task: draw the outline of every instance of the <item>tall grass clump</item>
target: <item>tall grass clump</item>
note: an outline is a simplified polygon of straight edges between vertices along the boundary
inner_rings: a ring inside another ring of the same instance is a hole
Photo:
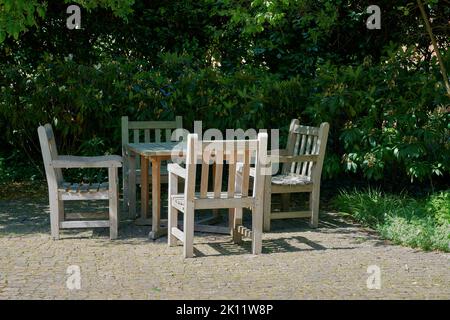
[[[438,250],[450,252],[450,190],[439,192],[422,199],[414,199],[406,194],[394,195],[385,193],[378,189],[343,191],[335,198],[334,203],[340,212],[347,214],[362,224],[377,230],[384,239],[390,240],[397,244],[428,250]]]

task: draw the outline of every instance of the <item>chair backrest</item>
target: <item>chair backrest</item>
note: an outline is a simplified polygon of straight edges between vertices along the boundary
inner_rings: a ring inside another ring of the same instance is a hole
[[[172,132],[176,129],[182,129],[182,117],[178,115],[174,121],[129,121],[128,116],[122,116],[122,144],[123,146],[131,141],[133,143],[144,143],[157,142],[172,141]]]
[[[296,156],[297,155],[318,155],[317,163],[309,161],[301,162],[285,163],[282,168],[282,174],[296,173],[308,177],[314,181],[320,178],[324,159],[329,128],[329,124],[325,122],[318,127],[303,126],[299,124],[299,119],[293,119],[290,125],[289,134],[286,149],[288,155]]]
[[[198,134],[189,134],[187,140],[186,165],[187,172],[185,188],[185,195],[186,201],[193,201],[195,196],[195,192],[199,192],[199,198],[212,198],[220,198],[224,199],[223,193],[225,193],[225,199],[242,198],[250,197],[254,198],[262,195],[264,185],[263,174],[271,170],[263,170],[267,165],[267,133],[259,133],[257,139],[243,140],[222,140],[198,141]],[[249,197],[250,166],[253,161],[255,165],[255,176],[252,194]],[[197,164],[201,165],[201,173],[200,182],[196,181]],[[243,179],[236,179],[238,169],[241,173],[239,176]],[[210,174],[210,168],[214,169],[213,174]],[[225,190],[222,190],[223,184],[227,186]],[[224,181],[227,177],[229,181]]]
[[[128,116],[123,116],[121,120],[122,136],[122,154],[124,157],[126,152],[125,145],[131,142],[134,143],[165,142],[173,141],[172,132],[177,129],[182,129],[182,117],[177,115],[175,121],[129,121]],[[137,156],[135,165],[137,169],[140,169],[140,158]]]
[[[50,189],[57,188],[58,184],[62,183],[63,179],[62,170],[59,168],[55,168],[51,166],[51,161],[55,159],[58,155],[55,139],[52,128],[51,124],[46,124],[38,128],[38,132],[42,155],[46,174],[47,182]]]

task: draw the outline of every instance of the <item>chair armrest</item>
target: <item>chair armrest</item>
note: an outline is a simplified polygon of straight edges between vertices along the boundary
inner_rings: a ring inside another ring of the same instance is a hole
[[[186,179],[186,169],[181,167],[179,164],[175,163],[169,163],[167,169],[169,174],[171,173],[176,175],[184,179]]]
[[[318,155],[299,155],[295,156],[271,155],[272,156],[268,156],[270,161],[273,163],[282,163],[301,162],[317,162],[318,160]]]
[[[58,156],[54,161],[53,159],[49,164],[55,168],[103,168],[122,167],[122,157],[115,155],[110,155],[108,156],[96,156],[92,157],[74,156]]]

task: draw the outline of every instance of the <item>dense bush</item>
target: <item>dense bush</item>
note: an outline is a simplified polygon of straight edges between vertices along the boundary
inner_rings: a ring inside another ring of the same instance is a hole
[[[389,179],[401,182],[419,180],[434,183],[435,178],[449,173],[449,99],[445,93],[435,58],[428,52],[428,40],[410,3],[402,7],[383,0],[383,28],[381,32],[366,30],[364,22],[366,2],[362,1],[276,1],[268,3],[260,1],[212,1],[135,1],[133,14],[127,13],[126,4],[110,7],[128,20],[98,9],[89,1],[90,13],[83,12],[83,30],[61,32],[64,22],[64,3],[50,3],[40,26],[24,34],[18,40],[8,39],[0,45],[0,125],[2,129],[0,159],[0,175],[9,179],[30,177],[30,172],[20,175],[9,167],[26,167],[29,162],[40,168],[40,153],[36,132],[37,125],[49,122],[55,127],[61,152],[82,154],[117,153],[120,149],[120,116],[127,115],[136,119],[168,119],[181,114],[189,130],[195,120],[204,120],[204,128],[281,128],[285,134],[291,118],[298,117],[303,124],[317,125],[322,121],[330,121],[331,129],[324,170],[324,178],[337,177],[350,173],[369,179]],[[436,24],[449,9],[438,2],[433,12]],[[442,43],[449,43],[440,29],[435,34]],[[444,62],[449,65],[448,45],[444,46]]]
[[[286,131],[290,118],[299,117],[303,123],[316,125],[322,121],[331,122],[331,132],[325,165],[325,177],[336,176],[343,172],[359,172],[369,179],[380,179],[387,175],[423,179],[448,173],[449,167],[449,106],[442,87],[437,84],[437,72],[424,74],[417,70],[411,70],[407,60],[408,55],[400,50],[387,56],[385,65],[373,65],[368,58],[364,65],[340,67],[328,64],[319,67],[315,78],[309,79],[299,76],[284,80],[261,69],[247,68],[231,73],[226,73],[215,67],[196,67],[189,56],[166,54],[161,56],[159,68],[149,68],[141,61],[109,61],[91,66],[79,64],[69,57],[63,60],[50,56],[34,70],[23,70],[15,65],[2,70],[0,98],[0,115],[5,127],[3,139],[27,152],[31,157],[36,157],[39,151],[35,131],[38,124],[48,122],[53,124],[60,139],[61,152],[88,154],[93,152],[112,153],[120,151],[120,116],[126,114],[135,119],[168,119],[178,114],[183,116],[188,127],[196,120],[204,120],[204,127],[227,128],[270,128],[281,127]]]

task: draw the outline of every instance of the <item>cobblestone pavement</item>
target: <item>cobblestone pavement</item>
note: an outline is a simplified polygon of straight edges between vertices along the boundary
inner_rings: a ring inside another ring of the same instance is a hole
[[[49,234],[48,206],[44,201],[40,203],[23,200],[10,201],[0,201],[0,299],[176,299],[342,299],[450,299],[450,283],[449,254],[434,252],[426,252],[393,245],[380,240],[372,233],[331,214],[323,214],[319,229],[311,230],[303,220],[274,221],[273,232],[263,235],[263,255],[251,256],[249,242],[239,245],[232,244],[230,237],[225,235],[196,234],[195,247],[198,258],[183,260],[181,246],[169,248],[164,237],[154,242],[147,239],[149,227],[137,227],[130,221],[121,221],[118,240],[109,241],[107,229],[62,231],[62,240],[52,241]],[[72,265],[80,266],[81,273],[81,289],[69,290],[67,286],[67,268]],[[369,275],[366,270],[372,265],[379,266],[381,273],[381,289],[368,289],[367,282]]]

